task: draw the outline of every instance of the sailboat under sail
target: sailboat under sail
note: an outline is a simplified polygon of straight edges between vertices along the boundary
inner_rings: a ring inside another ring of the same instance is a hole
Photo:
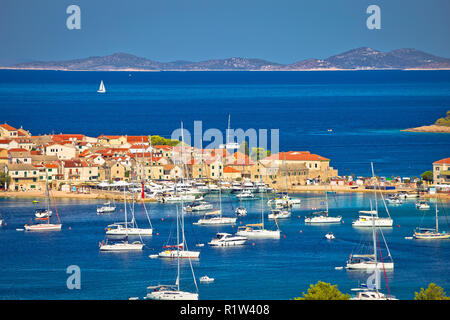
[[[98,90],[96,91],[99,93],[105,93],[106,91],[103,81],[102,79]]]

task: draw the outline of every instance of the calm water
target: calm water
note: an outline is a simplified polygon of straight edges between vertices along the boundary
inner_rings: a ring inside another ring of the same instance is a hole
[[[203,120],[203,129],[216,128],[225,131],[230,113],[232,128],[280,129],[280,150],[309,150],[329,158],[341,174],[371,175],[369,162],[374,161],[377,175],[416,176],[432,168],[432,162],[449,156],[450,134],[404,133],[401,129],[434,123],[437,118],[444,116],[450,105],[450,71],[276,72],[67,72],[41,71],[0,71],[0,98],[1,122],[7,122],[16,127],[23,126],[34,134],[55,133],[81,133],[92,136],[104,134],[156,134],[169,137],[173,130],[179,127],[180,121],[192,132],[194,120]],[[107,94],[96,94],[101,78],[105,82]]]
[[[2,213],[7,223],[0,231],[0,298],[5,299],[126,299],[133,296],[144,297],[147,286],[159,283],[174,283],[176,276],[176,260],[149,259],[148,255],[158,253],[164,244],[175,244],[175,205],[148,204],[155,235],[144,239],[146,245],[143,252],[133,253],[108,253],[99,251],[98,242],[104,240],[105,228],[109,223],[123,221],[123,213],[119,210],[111,215],[97,216],[96,207],[99,203],[93,201],[57,200],[58,211],[64,224],[62,232],[42,233],[29,233],[15,230],[30,222],[35,206],[30,199],[1,199],[0,204]],[[197,280],[205,274],[216,279],[212,284],[199,284],[200,299],[289,299],[301,295],[311,284],[320,280],[336,284],[342,292],[352,293],[350,289],[358,286],[358,281],[365,282],[368,274],[333,269],[337,266],[344,266],[349,255],[365,245],[370,246],[371,231],[352,228],[351,221],[357,217],[357,211],[367,209],[369,205],[369,196],[360,194],[338,194],[329,198],[330,215],[343,215],[343,223],[329,226],[304,226],[303,217],[310,212],[312,207],[320,207],[323,195],[310,193],[298,195],[302,200],[300,207],[294,211],[290,219],[278,222],[283,235],[280,240],[254,240],[241,247],[225,248],[202,247],[199,261],[192,262]],[[387,274],[389,288],[392,294],[402,299],[413,299],[415,291],[434,282],[448,290],[450,283],[449,273],[450,241],[431,241],[405,240],[404,236],[411,236],[415,226],[430,227],[434,225],[434,201],[429,211],[415,210],[414,201],[410,201],[400,206],[388,206],[395,227],[383,229],[395,263],[395,270]],[[197,216],[187,215],[185,229],[189,248],[195,248],[196,243],[207,243],[218,231],[235,232],[236,227],[226,226],[218,227],[192,226]],[[66,268],[70,265],[78,265],[81,269],[81,290],[69,290],[66,286]],[[248,217],[238,218],[238,223],[254,223],[260,221],[261,201],[247,201]],[[181,284],[183,289],[193,289],[194,285],[188,262],[183,261]],[[225,196],[223,200],[224,213],[229,215],[238,204],[235,198]],[[440,227],[449,230],[447,217],[450,207],[447,203],[441,210]],[[136,214],[139,225],[146,226],[146,219],[141,205],[137,205]],[[332,241],[325,240],[324,235],[329,231],[334,232],[336,239]],[[381,282],[383,291],[387,292],[384,276]],[[208,200],[217,203],[217,197],[211,196]],[[266,220],[266,224],[269,228],[273,223]]]

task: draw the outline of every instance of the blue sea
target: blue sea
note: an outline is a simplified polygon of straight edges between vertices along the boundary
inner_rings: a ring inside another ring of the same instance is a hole
[[[232,129],[280,129],[280,151],[307,150],[331,159],[331,164],[342,175],[370,175],[370,161],[374,162],[377,176],[417,176],[432,168],[432,162],[449,156],[450,138],[448,134],[401,132],[402,129],[432,124],[439,118],[444,116],[450,105],[450,71],[346,71],[294,72],[73,72],[51,71],[15,71],[1,70],[0,75],[0,122],[6,122],[16,127],[22,126],[34,135],[49,133],[79,133],[96,137],[102,134],[159,135],[169,138],[172,132],[180,126],[180,121],[193,134],[194,121],[202,121],[203,132],[212,127],[219,129],[225,134],[229,114]],[[97,94],[100,79],[104,81],[107,94]]]
[[[80,133],[91,136],[104,134],[157,135],[168,137],[183,121],[186,128],[192,131],[195,120],[203,121],[203,129],[218,128],[225,132],[229,113],[232,128],[280,129],[280,150],[308,150],[331,159],[331,164],[342,174],[370,175],[370,162],[374,162],[375,174],[382,176],[417,176],[432,168],[432,162],[449,156],[450,134],[407,133],[399,130],[433,123],[450,108],[450,71],[262,72],[94,72],[4,71],[0,72],[0,121],[30,130],[33,135],[49,133]],[[63,225],[61,232],[29,233],[15,230],[31,220],[38,205],[32,204],[33,199],[15,198],[0,198],[0,212],[6,223],[0,230],[0,299],[124,299],[144,296],[148,285],[176,282],[176,262],[149,258],[174,238],[176,205],[148,204],[155,235],[144,239],[146,249],[138,253],[105,253],[99,251],[98,243],[104,239],[106,225],[123,220],[123,211],[98,217],[96,213],[97,201],[55,200]],[[236,248],[200,247],[200,259],[192,262],[196,280],[205,274],[216,279],[211,285],[199,284],[200,299],[291,299],[299,296],[319,280],[335,284],[346,294],[368,279],[369,274],[335,269],[344,265],[350,254],[370,245],[371,231],[352,228],[351,221],[357,218],[358,210],[368,210],[370,194],[337,194],[329,197],[331,215],[342,215],[344,223],[327,226],[305,226],[303,217],[322,205],[323,194],[305,193],[297,195],[303,200],[290,219],[278,222],[283,236],[278,240],[255,240]],[[450,241],[427,241],[407,240],[417,226],[432,227],[434,223],[434,199],[430,210],[418,211],[411,200],[400,206],[388,206],[395,226],[382,230],[395,263],[395,270],[381,279],[382,290],[402,299],[412,299],[415,292],[433,282],[450,290]],[[218,231],[235,232],[238,225],[259,222],[261,201],[248,201],[248,217],[239,218],[237,226],[205,227],[191,225],[198,217],[187,215],[185,229],[189,248],[195,248],[195,243],[207,243]],[[78,265],[81,271],[81,290],[68,290],[66,269],[71,265]],[[188,291],[194,288],[189,262],[183,261],[181,286]],[[440,207],[440,227],[450,232],[447,217],[450,206],[447,202]],[[224,214],[231,214],[238,204],[237,198],[226,196],[223,200]],[[140,226],[147,224],[141,205],[136,205],[136,217]],[[105,82],[107,94],[96,94],[101,79]],[[337,238],[328,242],[324,237],[330,230]],[[217,204],[217,196],[207,199]],[[266,221],[268,228],[274,223]]]
[[[43,204],[32,204],[32,199],[0,199],[1,212],[7,223],[0,231],[0,298],[5,299],[125,299],[145,296],[147,285],[174,284],[176,277],[176,260],[152,259],[148,256],[160,252],[165,244],[176,244],[176,204],[147,204],[154,232],[153,236],[143,238],[146,245],[142,252],[128,253],[99,252],[98,243],[105,239],[106,225],[124,220],[123,204],[119,204],[116,213],[100,216],[96,214],[97,201],[57,200],[56,205],[63,224],[61,232],[33,233],[15,230],[31,220],[35,208]],[[343,266],[351,253],[370,253],[372,234],[371,230],[352,228],[351,221],[357,218],[358,210],[368,210],[370,195],[352,193],[329,195],[330,215],[343,215],[342,224],[323,226],[304,225],[303,218],[314,208],[320,208],[324,194],[306,193],[298,195],[302,202],[289,219],[277,221],[283,234],[279,240],[250,240],[242,247],[216,248],[206,245],[219,232],[235,232],[238,225],[261,222],[261,200],[247,201],[248,215],[238,219],[237,226],[198,226],[191,224],[202,216],[188,214],[185,218],[185,232],[189,249],[200,250],[200,259],[192,261],[200,299],[291,299],[299,296],[318,280],[338,285],[338,289],[349,294],[369,277],[368,273],[334,269]],[[416,210],[413,199],[400,206],[387,206],[394,221],[394,227],[382,230],[395,264],[394,271],[381,274],[381,290],[402,299],[413,299],[415,292],[433,282],[448,290],[450,286],[450,240],[433,241],[407,240],[416,227],[434,227],[434,200],[429,211]],[[188,261],[184,259],[181,263],[181,289],[196,290]],[[66,269],[72,265],[79,266],[81,273],[81,289],[68,289],[66,283],[69,276]],[[232,195],[223,197],[223,213],[229,216],[240,202]],[[441,230],[450,230],[448,220],[449,202],[439,205]],[[146,227],[148,223],[141,204],[136,204],[136,216],[139,226]],[[200,284],[199,279],[203,274],[216,279],[212,284]],[[268,207],[264,204],[266,228],[275,228],[274,222],[267,220]],[[378,237],[384,262],[387,255],[380,232]],[[331,230],[337,238],[329,242],[324,236]],[[218,197],[211,195],[206,198],[218,206]],[[380,200],[380,215],[387,215]],[[196,247],[196,243],[205,243],[204,247]]]

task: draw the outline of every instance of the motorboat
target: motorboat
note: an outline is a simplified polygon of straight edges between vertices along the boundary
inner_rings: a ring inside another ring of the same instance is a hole
[[[205,201],[195,201],[190,204],[189,204],[184,207],[184,211],[189,212],[200,211],[204,211],[213,209],[213,204],[209,203]]]
[[[45,209],[39,209],[35,210],[35,217],[38,218],[44,218],[51,217],[53,212],[51,211],[53,210]]]
[[[246,242],[247,238],[247,237],[237,235],[233,235],[228,233],[220,232],[222,233],[217,233],[217,237],[211,240],[208,244],[212,246],[218,246],[222,247],[229,246],[235,246],[242,245]]]
[[[418,200],[420,201],[416,202],[416,208],[420,210],[426,210],[430,209],[430,205],[424,200]]]
[[[211,278],[206,275],[201,277],[200,277],[199,281],[201,282],[199,283],[210,283],[214,282],[215,279],[213,278]]]
[[[236,217],[228,217],[218,216],[220,217],[215,217],[199,219],[198,221],[193,223],[193,225],[214,225],[231,224],[235,224],[237,219]]]
[[[239,207],[235,209],[235,213],[239,216],[242,217],[242,216],[246,216],[247,214],[247,209],[243,207]]]
[[[290,218],[291,216],[291,211],[287,210],[272,210],[272,214],[271,212],[268,216],[268,219],[281,219]]]
[[[335,237],[333,233],[331,232],[330,232],[326,234],[325,237],[326,239],[331,240],[335,239]]]
[[[247,190],[244,189],[241,193],[236,194],[236,198],[237,196],[238,198],[243,200],[246,199],[254,199],[255,197],[253,193],[251,191]]]
[[[109,201],[105,203],[102,206],[97,208],[97,213],[99,214],[103,213],[107,213],[114,212],[116,210],[116,206],[115,205],[111,205],[111,202]]]

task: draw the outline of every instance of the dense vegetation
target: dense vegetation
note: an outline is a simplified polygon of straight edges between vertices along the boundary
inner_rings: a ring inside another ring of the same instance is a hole
[[[450,110],[446,112],[446,117],[444,118],[439,118],[435,123],[435,125],[443,126],[447,126],[450,127]]]

